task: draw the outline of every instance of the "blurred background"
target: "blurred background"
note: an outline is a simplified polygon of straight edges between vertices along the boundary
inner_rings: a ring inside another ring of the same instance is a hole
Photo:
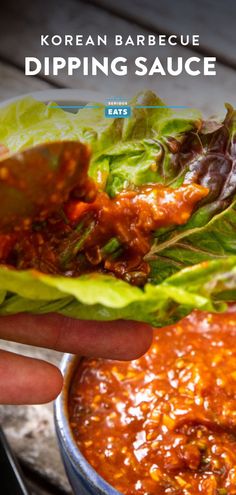
[[[234,0],[159,0],[136,0],[132,1],[92,0],[87,1],[71,0],[54,0],[29,2],[29,0],[8,0],[1,9],[0,24],[0,100],[24,93],[54,87],[68,87],[99,92],[108,97],[115,95],[128,97],[142,89],[148,88],[153,89],[170,104],[183,104],[202,108],[207,114],[222,111],[224,102],[229,101],[236,105],[235,89],[236,85],[236,70],[235,32],[236,4]],[[98,58],[105,56],[127,56],[129,67],[133,66],[132,61],[138,56],[146,56],[151,60],[158,56],[164,60],[167,56],[187,58],[193,56],[217,56],[217,76],[192,76],[164,77],[159,75],[139,77],[130,70],[128,76],[122,77],[111,75],[107,77],[101,73],[95,77],[78,75],[69,78],[62,70],[58,76],[25,77],[24,72],[24,57],[31,56],[42,58],[46,56],[74,56],[83,57],[92,55]],[[147,35],[151,33],[156,34],[200,34],[200,46],[191,47],[173,46],[160,47],[156,46],[144,47],[127,46],[115,47],[112,43],[108,46],[40,47],[40,34],[50,35],[81,34],[86,38],[89,34],[93,36],[107,34],[111,40],[115,34],[121,34],[124,38],[130,35],[135,38],[137,34]]]
[[[80,91],[95,91],[101,94],[101,98],[108,98],[116,95],[127,98],[140,90],[149,88],[155,90],[168,104],[185,105],[201,108],[206,115],[224,111],[224,102],[228,101],[236,106],[236,32],[235,28],[236,12],[236,0],[168,0],[162,1],[154,0],[91,0],[87,1],[75,0],[49,0],[40,2],[25,0],[9,0],[1,6],[0,21],[0,103],[7,99],[36,91],[57,88],[72,88],[77,90],[80,99]],[[18,407],[0,406],[0,421],[21,465],[30,488],[30,493],[37,495],[67,495],[71,493],[59,456],[54,433],[52,411],[52,405]],[[187,58],[191,56],[217,56],[217,74],[213,77],[193,77],[189,76],[169,77],[140,77],[133,75],[131,70],[127,77],[106,76],[101,74],[96,77],[77,75],[69,78],[63,71],[57,77],[49,76],[25,77],[24,72],[24,60],[26,56],[34,56],[39,58],[57,56],[67,57],[74,56],[83,57],[92,55],[98,58],[105,56],[127,56],[130,66],[135,58],[142,55],[152,59],[158,56],[164,59],[168,56]],[[40,34],[56,35],[77,34],[88,36],[122,34],[124,38],[130,35],[135,38],[137,34],[200,34],[200,46],[192,47],[114,47],[113,45],[96,47],[40,47]],[[59,364],[60,353],[0,342],[1,347],[43,358]]]

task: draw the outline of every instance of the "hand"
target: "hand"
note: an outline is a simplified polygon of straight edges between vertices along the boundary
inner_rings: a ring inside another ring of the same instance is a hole
[[[56,314],[41,315],[20,314],[12,316],[4,316],[0,318],[0,338],[6,340],[32,345],[85,356],[108,358],[120,360],[129,360],[137,358],[147,351],[152,341],[152,329],[148,325],[131,321],[115,321],[111,322],[81,321],[69,318]],[[60,370],[53,365],[37,359],[26,357],[0,350],[0,404],[22,404],[43,403],[53,400],[61,391],[63,380]]]

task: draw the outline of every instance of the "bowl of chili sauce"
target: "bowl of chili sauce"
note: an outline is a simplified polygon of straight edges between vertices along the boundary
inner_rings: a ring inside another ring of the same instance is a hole
[[[65,355],[62,364],[62,371],[65,377],[65,387],[55,406],[56,427],[64,463],[75,494],[132,495],[201,495],[232,495],[236,493],[236,307],[231,307],[227,313],[213,314],[196,311],[175,325],[155,330],[153,344],[147,353],[139,359],[129,362],[87,358],[80,359]]]

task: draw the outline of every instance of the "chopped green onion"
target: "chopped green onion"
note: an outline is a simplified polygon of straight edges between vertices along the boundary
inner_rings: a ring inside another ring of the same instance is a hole
[[[103,248],[102,250],[103,254],[111,254],[115,252],[120,246],[120,242],[115,238],[111,238],[108,242]]]

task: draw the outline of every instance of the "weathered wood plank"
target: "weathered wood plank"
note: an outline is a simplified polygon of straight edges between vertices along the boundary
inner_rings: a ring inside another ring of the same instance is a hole
[[[134,60],[139,54],[154,59],[157,55],[164,59],[168,56],[181,56],[188,57],[197,53],[180,47],[162,47],[161,51],[153,47],[114,47],[111,42],[109,46],[91,47],[62,47],[40,47],[40,37],[42,33],[52,35],[57,34],[82,34],[86,36],[106,33],[111,41],[116,33],[120,33],[125,37],[129,34],[135,36],[140,33],[149,34],[145,30],[130,22],[125,21],[103,10],[76,0],[67,0],[66,5],[63,1],[48,0],[46,10],[42,9],[39,2],[30,3],[30,8],[27,0],[22,0],[19,5],[13,0],[9,0],[0,17],[0,31],[1,35],[0,52],[5,57],[23,67],[25,55],[40,57],[59,55],[64,57],[73,56],[83,57],[92,55],[99,58],[106,56],[112,57],[122,55],[128,59],[129,72],[126,77],[111,76],[107,77],[103,74],[93,77],[89,76],[85,77],[80,74],[69,77],[62,71],[57,77],[49,75],[48,80],[60,82],[66,87],[100,91],[107,97],[119,94],[125,98],[145,88],[155,89],[169,104],[183,104],[198,107],[209,113],[223,111],[223,102],[228,100],[236,105],[236,72],[220,64],[217,67],[217,75],[213,77],[203,77],[179,76],[178,78],[157,76],[149,77],[140,77],[134,74]],[[18,44],[15,38],[15,32],[20,42]]]
[[[45,82],[33,77],[26,78],[21,70],[16,69],[7,64],[0,62],[0,101],[23,94],[29,92],[33,91],[44,90],[50,88],[51,86],[49,82]]]
[[[117,2],[114,0],[92,0],[88,3],[106,8],[109,11],[133,21],[142,26],[159,33],[190,34],[190,33],[199,34],[201,43],[200,49],[217,56],[223,61],[231,65],[236,68],[236,54],[235,50],[236,36],[235,24],[236,12],[236,2],[233,0],[220,1],[212,0],[200,0],[196,1],[192,0],[180,0],[176,1],[170,0],[159,1],[151,0],[134,0],[130,2],[126,0],[121,0]]]
[[[43,477],[49,483],[62,490],[67,494],[71,494],[71,490],[67,479],[64,470],[60,456],[54,429],[52,404],[28,406],[0,406],[0,422],[11,445],[19,460],[26,465],[33,472]],[[47,360],[58,365],[61,358],[61,353],[8,342],[0,341],[0,348],[6,350],[23,354],[37,358]],[[44,495],[44,491],[39,488],[37,493]]]

